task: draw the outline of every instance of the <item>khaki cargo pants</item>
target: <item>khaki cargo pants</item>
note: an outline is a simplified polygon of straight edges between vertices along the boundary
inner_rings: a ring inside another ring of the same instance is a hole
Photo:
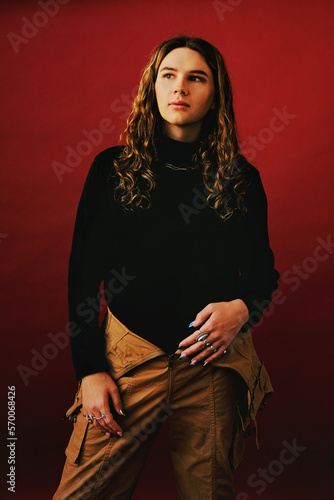
[[[235,343],[221,359],[212,365],[190,366],[188,359],[179,359],[181,349],[169,356],[151,343],[130,332],[109,310],[102,326],[106,335],[106,352],[111,375],[118,385],[126,417],[114,414],[123,431],[123,437],[112,435],[108,437],[93,426],[82,416],[80,387],[76,395],[74,404],[66,413],[68,419],[74,421],[74,429],[65,452],[66,459],[60,484],[52,500],[78,499],[83,500],[126,500],[131,498],[148,455],[163,421],[168,419],[169,445],[174,472],[178,500],[234,500],[232,472],[241,460],[243,451],[243,434],[250,421],[255,422],[255,416],[260,404],[272,391],[269,379],[261,360],[256,355],[249,332],[238,336]]]

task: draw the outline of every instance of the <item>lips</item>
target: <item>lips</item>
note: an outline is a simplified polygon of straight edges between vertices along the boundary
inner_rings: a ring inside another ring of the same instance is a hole
[[[169,104],[169,105],[177,108],[190,107],[188,103],[184,101],[180,100],[176,100],[178,101],[174,101]]]

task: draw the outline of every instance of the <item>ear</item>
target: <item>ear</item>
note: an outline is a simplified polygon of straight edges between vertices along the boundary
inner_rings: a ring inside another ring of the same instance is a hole
[[[216,101],[214,100],[210,107],[210,109],[215,109],[216,105]]]

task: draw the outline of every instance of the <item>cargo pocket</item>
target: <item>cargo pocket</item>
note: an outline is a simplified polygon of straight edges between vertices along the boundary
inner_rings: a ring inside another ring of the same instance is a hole
[[[243,358],[244,362],[238,362],[238,365],[243,365],[241,373],[249,389],[249,396],[248,407],[251,420],[255,421],[256,414],[262,403],[273,391],[273,389],[269,377],[262,360],[257,354],[254,348],[252,341],[251,336],[245,338],[241,337],[242,342],[239,341],[234,347],[236,352]]]
[[[63,420],[68,420],[74,422],[76,422],[77,416],[82,406],[81,395],[81,381],[79,381],[78,386],[78,388],[75,396],[73,405],[69,408],[63,416]]]
[[[83,443],[86,436],[89,423],[80,413],[74,424],[74,428],[67,447],[65,451],[65,454],[69,461],[74,465],[79,465],[80,453],[82,449]]]
[[[79,465],[79,457],[86,434],[89,423],[82,415],[81,410],[82,406],[81,389],[81,381],[79,381],[77,391],[75,396],[73,405],[68,409],[63,417],[64,420],[68,420],[73,422],[73,430],[67,447],[65,451],[65,454],[69,461],[74,465]]]

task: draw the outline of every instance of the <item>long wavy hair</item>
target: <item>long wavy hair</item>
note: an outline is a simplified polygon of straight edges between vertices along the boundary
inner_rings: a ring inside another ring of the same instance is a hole
[[[125,209],[146,208],[150,207],[151,200],[150,193],[156,186],[156,177],[151,168],[152,162],[157,159],[156,142],[162,134],[162,119],[158,109],[155,91],[155,84],[160,64],[169,52],[177,48],[185,47],[198,52],[205,60],[213,74],[215,90],[215,108],[210,110],[205,117],[200,136],[200,147],[194,158],[195,164],[202,165],[204,184],[207,190],[207,203],[222,219],[227,219],[236,211],[245,211],[244,198],[247,185],[246,167],[247,162],[240,152],[237,140],[231,83],[222,55],[215,47],[203,39],[184,36],[179,36],[163,42],[155,49],[147,66],[144,70],[140,82],[138,92],[128,118],[125,131],[126,143],[120,155],[114,162],[114,174],[117,178],[115,198]]]

